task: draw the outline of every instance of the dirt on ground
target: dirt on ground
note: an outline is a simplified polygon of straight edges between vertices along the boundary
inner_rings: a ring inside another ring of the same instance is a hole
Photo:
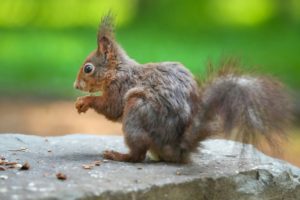
[[[66,101],[27,101],[15,100],[0,100],[0,133],[15,133],[30,134],[44,136],[54,136],[78,133],[85,134],[108,135],[122,135],[121,123],[115,123],[108,120],[103,116],[98,114],[94,111],[90,110],[86,113],[82,114],[78,114],[74,106],[74,102]],[[289,142],[285,143],[283,147],[284,153],[280,155],[275,156],[288,161],[300,167],[300,128],[295,128],[290,131],[290,138]]]

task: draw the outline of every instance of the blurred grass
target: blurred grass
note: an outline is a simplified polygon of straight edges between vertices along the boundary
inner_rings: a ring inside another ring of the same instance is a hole
[[[252,29],[211,29],[194,32],[180,30],[173,32],[163,27],[137,25],[117,30],[117,39],[131,57],[142,63],[148,62],[171,61],[179,61],[183,63],[195,74],[203,74],[205,65],[210,59],[216,62],[222,57],[234,55],[241,58],[244,63],[249,66],[255,66],[258,71],[275,75],[295,89],[300,87],[300,60],[299,56],[300,48],[300,29],[296,27],[273,26],[269,27]],[[2,95],[31,95],[43,97],[67,98],[77,96],[72,87],[78,69],[85,58],[96,46],[96,29],[68,29],[64,30],[28,29],[20,29],[0,30],[0,72],[1,76],[0,83],[0,91]]]

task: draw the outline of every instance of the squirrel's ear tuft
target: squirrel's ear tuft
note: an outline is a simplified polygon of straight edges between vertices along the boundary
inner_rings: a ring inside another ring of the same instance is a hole
[[[112,50],[113,46],[114,34],[114,17],[110,11],[109,13],[102,18],[101,21],[98,32],[97,40],[98,46],[98,52],[103,54],[107,54],[108,53]]]
[[[106,36],[113,37],[114,27],[115,27],[114,23],[115,19],[114,15],[110,12],[108,14],[102,17],[99,27],[98,34],[98,39],[102,36]]]

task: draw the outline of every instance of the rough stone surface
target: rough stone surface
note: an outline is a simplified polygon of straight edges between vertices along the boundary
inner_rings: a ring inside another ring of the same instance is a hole
[[[22,199],[125,199],[168,199],[172,200],[213,199],[245,199],[249,200],[258,199],[300,199],[300,169],[282,161],[268,157],[247,145],[243,154],[239,153],[240,143],[222,140],[210,140],[203,142],[200,153],[193,155],[193,163],[185,165],[179,165],[163,163],[148,162],[135,164],[109,161],[89,169],[85,169],[81,166],[97,160],[103,160],[100,153],[107,148],[126,152],[122,137],[106,137],[82,135],[72,135],[61,137],[51,137],[47,138],[12,134],[2,134],[0,138],[0,156],[4,157],[9,161],[16,161],[20,163],[27,161],[31,165],[29,170],[8,169],[0,172],[0,200],[11,199],[15,200]],[[67,180],[57,180],[56,175],[59,171],[67,176]]]

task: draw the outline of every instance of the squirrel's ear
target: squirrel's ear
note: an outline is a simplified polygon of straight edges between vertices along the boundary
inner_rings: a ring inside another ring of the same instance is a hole
[[[113,34],[114,26],[114,19],[111,13],[108,13],[107,15],[102,18],[99,28],[98,35],[97,44],[98,42],[98,53],[105,55],[112,53],[113,49],[114,39],[114,32]]]
[[[113,51],[112,42],[108,37],[104,36],[98,39],[98,53],[106,56]]]

